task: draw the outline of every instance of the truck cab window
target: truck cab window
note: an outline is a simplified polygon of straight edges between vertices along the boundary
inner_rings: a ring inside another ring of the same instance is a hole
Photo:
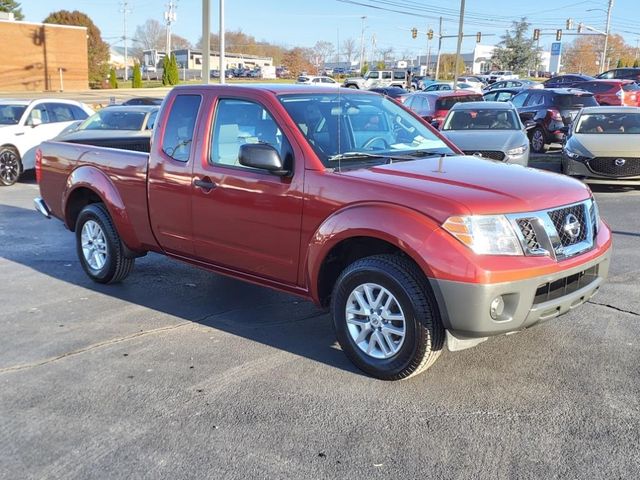
[[[175,160],[185,162],[189,161],[192,143],[195,124],[201,100],[200,95],[177,95],[169,114],[163,138],[162,148],[163,152]]]
[[[251,101],[231,99],[221,99],[218,103],[215,116],[210,151],[210,161],[215,164],[235,166],[241,166],[238,157],[241,144],[260,143],[272,145],[284,159],[283,146],[285,142],[282,132],[270,114],[260,105]]]

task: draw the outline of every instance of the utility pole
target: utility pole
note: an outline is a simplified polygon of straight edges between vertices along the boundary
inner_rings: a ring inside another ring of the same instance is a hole
[[[439,19],[438,43],[437,59],[436,64],[436,68],[434,80],[437,80],[439,76],[440,62],[443,32],[442,31],[443,23],[443,19],[441,16]]]
[[[219,52],[219,69],[220,73],[219,77],[220,81],[220,84],[225,84],[226,77],[225,66],[225,38],[224,15],[224,0],[220,0],[219,33],[219,43],[220,47]]]
[[[123,14],[123,30],[124,52],[124,80],[127,81],[128,79],[128,59],[127,26],[127,14],[132,12],[128,8],[128,0],[122,0],[122,7],[121,11]]]
[[[362,22],[361,33],[361,39],[360,60],[360,71],[361,73],[364,65],[364,35],[366,16],[362,16],[361,18]]]
[[[177,7],[177,1],[169,0],[164,16],[166,24],[166,56],[170,56],[171,50],[171,26],[177,19],[176,11]]]
[[[371,62],[372,64],[375,60],[376,50],[376,37],[375,33],[373,33],[371,39]]]
[[[202,68],[202,79],[204,84],[210,84],[210,0],[202,0],[202,32],[203,46]]]
[[[453,89],[456,90],[458,89],[457,84],[457,78],[459,63],[463,33],[464,14],[465,4],[465,0],[461,0],[458,37],[456,53],[456,58],[454,75],[453,84]]]
[[[604,67],[606,62],[606,58],[608,43],[608,38],[610,30],[611,11],[612,11],[614,0],[609,0],[608,4],[607,15],[607,19],[605,32],[604,47],[602,54],[602,58],[600,64],[600,73],[604,72]]]

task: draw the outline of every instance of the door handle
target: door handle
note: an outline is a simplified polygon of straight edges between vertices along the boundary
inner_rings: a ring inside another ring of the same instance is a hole
[[[15,133],[15,136],[20,136],[24,135],[24,132],[19,132]]]
[[[196,179],[193,181],[193,185],[197,187],[202,189],[203,191],[208,192],[217,187],[217,186],[209,177],[205,177],[202,179]]]

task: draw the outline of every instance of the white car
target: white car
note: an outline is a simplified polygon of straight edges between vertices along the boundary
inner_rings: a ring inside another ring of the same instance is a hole
[[[327,76],[313,76],[303,75],[298,77],[296,84],[318,86],[339,88],[341,85],[341,83],[337,82],[332,78]]]
[[[18,180],[23,171],[35,168],[35,151],[42,141],[51,139],[59,134],[70,125],[79,120],[83,120],[95,112],[83,104],[75,101],[58,99],[41,99],[37,100],[0,100],[0,185],[12,185]]]

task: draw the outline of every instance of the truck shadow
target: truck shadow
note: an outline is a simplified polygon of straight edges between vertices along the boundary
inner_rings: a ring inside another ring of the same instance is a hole
[[[66,230],[58,220],[48,221],[32,210],[0,204],[0,235],[3,245],[0,251],[0,257],[27,267],[54,279],[175,317],[177,323],[184,320],[222,331],[354,373],[360,373],[348,360],[336,344],[330,317],[326,312],[303,299],[215,274],[154,254],[138,259],[134,271],[122,284],[102,285],[92,282],[83,272],[75,252],[75,236]],[[44,280],[33,285],[34,290],[53,287],[49,281]],[[87,316],[97,314],[88,307]]]

